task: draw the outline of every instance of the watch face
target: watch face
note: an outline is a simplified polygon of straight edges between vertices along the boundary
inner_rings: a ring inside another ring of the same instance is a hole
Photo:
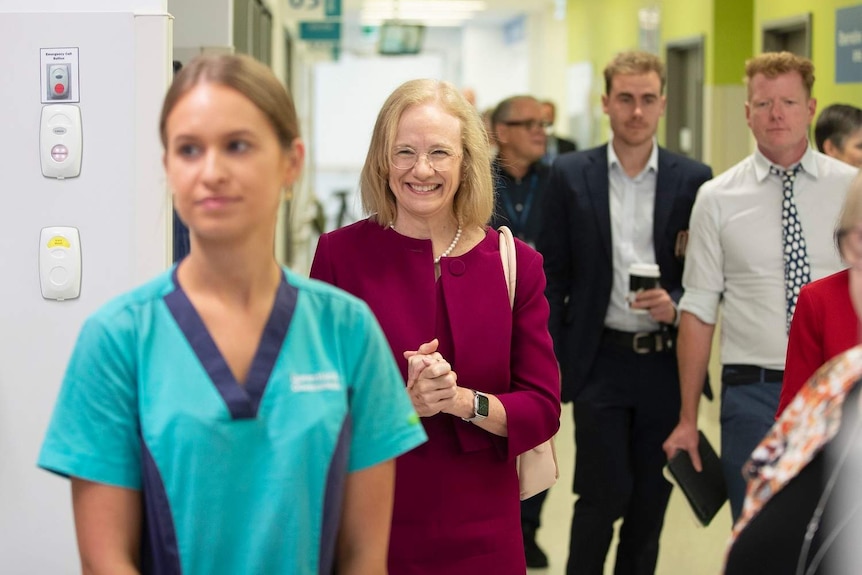
[[[477,393],[475,399],[475,407],[476,415],[482,417],[487,417],[489,414],[489,401],[487,396],[481,393]]]

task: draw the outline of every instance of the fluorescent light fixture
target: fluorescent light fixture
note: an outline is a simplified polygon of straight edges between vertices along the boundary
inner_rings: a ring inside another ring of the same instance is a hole
[[[475,13],[486,10],[486,3],[481,0],[368,0],[363,5],[360,17],[363,24],[379,24],[388,20],[396,20],[417,22],[430,26],[459,26],[472,17]]]
[[[430,12],[473,12],[484,11],[487,7],[486,2],[479,0],[369,0],[363,3],[363,11],[389,10],[405,12],[413,11]]]

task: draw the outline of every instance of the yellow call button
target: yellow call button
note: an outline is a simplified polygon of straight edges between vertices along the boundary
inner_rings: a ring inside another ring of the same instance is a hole
[[[48,241],[47,246],[49,248],[59,248],[57,247],[69,248],[71,247],[70,243],[66,237],[60,236],[54,236]]]

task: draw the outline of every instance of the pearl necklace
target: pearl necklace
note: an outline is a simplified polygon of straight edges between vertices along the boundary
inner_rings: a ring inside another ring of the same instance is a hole
[[[456,233],[452,241],[445,251],[443,251],[440,256],[434,258],[434,265],[439,264],[442,258],[448,256],[453,250],[456,246],[461,236],[462,232],[462,227],[459,223]]]
[[[459,224],[456,233],[452,241],[446,249],[439,256],[434,258],[434,264],[438,265],[443,257],[448,257],[449,255],[454,249],[458,243],[462,234],[462,227],[460,223]],[[395,230],[394,223],[390,223],[389,226],[391,229]]]

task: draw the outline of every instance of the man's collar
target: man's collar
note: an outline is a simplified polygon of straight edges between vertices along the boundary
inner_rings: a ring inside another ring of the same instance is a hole
[[[762,182],[769,174],[771,166],[775,165],[761,152],[759,148],[755,148],[754,159],[755,177],[758,182]],[[812,149],[809,144],[798,164],[801,164],[804,171],[816,179],[818,174],[816,159]],[[781,169],[785,169],[780,166],[775,166]],[[794,167],[788,165],[788,169]]]
[[[547,167],[542,163],[541,159],[538,160],[529,165],[523,178],[515,178],[508,170],[504,159],[498,155],[493,159],[493,164],[500,173],[513,180],[522,180],[534,173],[540,173]]]
[[[657,139],[653,136],[652,143],[652,147],[650,155],[644,170],[650,170],[657,174],[658,168],[658,148]],[[608,154],[608,170],[611,171],[615,165],[621,169],[623,169],[618,157],[615,152],[612,137],[608,142],[607,146]]]

